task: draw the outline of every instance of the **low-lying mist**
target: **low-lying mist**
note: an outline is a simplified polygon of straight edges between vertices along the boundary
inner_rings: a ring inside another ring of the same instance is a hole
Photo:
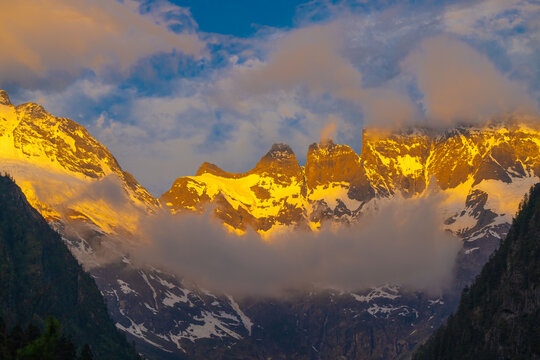
[[[461,241],[449,233],[442,230],[442,220],[439,216],[440,195],[432,195],[421,198],[391,200],[379,203],[377,211],[364,215],[359,222],[349,226],[328,226],[315,233],[301,230],[280,231],[264,239],[254,232],[249,232],[242,236],[229,232],[209,211],[205,215],[187,214],[175,216],[163,213],[146,218],[141,225],[141,235],[149,240],[147,244],[137,249],[133,255],[136,261],[166,269],[209,289],[237,295],[267,295],[276,294],[283,290],[307,286],[328,287],[346,290],[358,290],[371,286],[388,283],[401,285],[410,289],[431,292],[439,292],[449,285],[456,256],[461,246]]]

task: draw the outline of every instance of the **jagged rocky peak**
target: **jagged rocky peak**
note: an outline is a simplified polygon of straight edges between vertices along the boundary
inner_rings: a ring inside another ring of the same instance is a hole
[[[284,143],[274,143],[269,151],[264,157],[269,158],[277,160],[287,159],[294,155],[293,151],[289,145]]]
[[[308,151],[308,155],[310,154],[309,153],[322,151],[327,152],[331,152],[335,150],[340,148],[341,146],[334,143],[332,139],[328,139],[322,141],[318,143],[312,143],[309,147]],[[349,147],[345,145],[341,145],[343,146],[348,148]]]
[[[12,105],[8,94],[5,90],[1,90],[0,88],[0,105],[6,105],[8,106]]]
[[[389,196],[397,192],[407,197],[420,193],[425,190],[427,184],[425,167],[432,148],[432,142],[431,137],[427,135],[425,129],[415,127],[398,131],[364,130],[362,144],[361,161],[377,191],[382,196]]]
[[[340,182],[344,181],[354,183],[361,181],[365,178],[365,173],[360,163],[360,159],[357,153],[347,145],[341,145],[335,144],[331,139],[324,142],[311,144],[308,151],[305,169],[306,181],[309,188],[314,188],[319,185],[325,185],[331,182]]]
[[[197,172],[196,171],[196,176],[200,176],[207,173],[210,174],[222,177],[231,178],[237,177],[237,174],[234,174],[226,171],[222,169],[216,165],[212,163],[206,162],[204,162],[199,168]]]
[[[115,175],[124,183],[126,188],[133,198],[137,198],[149,206],[157,206],[157,201],[130,175],[124,172],[117,161],[104,145],[100,143],[81,125],[67,118],[57,117],[46,111],[43,106],[35,103],[24,103],[3,112],[3,120],[0,126],[0,144],[2,148],[11,150],[2,153],[0,158],[19,161],[24,159],[31,163],[38,164],[48,171],[60,172],[71,176],[97,180],[110,175]],[[0,101],[5,102],[9,100],[4,90],[0,95]]]
[[[38,119],[43,119],[51,115],[42,105],[34,103],[25,103],[17,106],[17,111],[25,115],[26,116]]]
[[[303,178],[303,172],[292,149],[289,145],[282,143],[274,143],[266,155],[264,155],[254,168],[248,173],[264,174],[280,178],[289,177],[296,177],[298,180]]]
[[[205,174],[209,174],[221,177],[238,179],[253,174],[263,174],[279,178],[295,176],[299,179],[303,179],[303,174],[302,169],[299,164],[293,151],[289,145],[281,143],[274,143],[266,155],[263,156],[252,170],[244,173],[234,173],[225,171],[216,165],[208,162],[204,162],[197,171],[196,176],[201,176]]]

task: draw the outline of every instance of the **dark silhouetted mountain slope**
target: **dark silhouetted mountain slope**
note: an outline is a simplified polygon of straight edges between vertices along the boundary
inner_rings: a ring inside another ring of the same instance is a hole
[[[30,206],[20,188],[7,176],[0,176],[0,315],[9,326],[19,325],[24,326],[31,322],[43,325],[45,317],[50,315],[60,320],[63,332],[72,338],[75,344],[79,346],[88,343],[97,359],[137,359],[138,355],[122,334],[116,329],[107,312],[104,301],[93,279],[81,267],[56,232],[52,230],[40,214]]]
[[[540,359],[540,184],[536,184],[525,198],[506,238],[483,268],[480,274],[470,288],[464,289],[459,307],[455,315],[449,318],[447,324],[439,329],[417,353],[414,359]]]

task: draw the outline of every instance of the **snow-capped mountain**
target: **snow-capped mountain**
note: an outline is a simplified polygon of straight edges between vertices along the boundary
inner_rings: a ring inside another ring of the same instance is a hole
[[[229,173],[210,163],[204,163],[195,176],[178,178],[167,192],[158,201],[121,167],[111,153],[81,126],[69,119],[54,117],[38,104],[12,105],[6,92],[0,90],[0,170],[11,174],[30,202],[62,236],[76,257],[95,278],[117,327],[125,332],[149,358],[340,358],[394,358],[410,351],[453,310],[461,287],[473,278],[506,233],[522,196],[540,177],[540,131],[518,121],[481,127],[462,127],[445,131],[418,129],[388,134],[367,129],[364,133],[360,156],[347,146],[326,142],[309,146],[306,165],[301,167],[289,145],[275,144],[253,169],[241,174]],[[129,256],[129,250],[138,240],[137,231],[140,218],[165,210],[180,216],[186,212],[203,212],[209,204],[227,228],[241,234],[251,227],[264,236],[287,228],[315,232],[327,223],[346,225],[356,221],[364,213],[376,210],[380,202],[421,197],[433,189],[446,196],[441,210],[445,219],[443,226],[463,239],[463,247],[459,255],[455,289],[442,297],[431,297],[389,285],[352,293],[330,290],[293,293],[281,300],[254,298],[239,299],[211,293],[161,269],[136,265]]]
[[[49,221],[70,219],[92,223],[108,233],[127,234],[135,231],[137,216],[141,213],[146,213],[158,207],[156,199],[127,172],[122,170],[117,161],[107,149],[89,134],[85,128],[70,119],[56,117],[47,112],[40,104],[28,103],[17,106],[12,105],[6,92],[0,91],[0,157],[2,161],[2,170],[11,173],[33,206]],[[117,204],[104,201],[100,192],[119,191]]]
[[[203,210],[206,204],[213,204],[216,215],[231,229],[240,233],[251,227],[264,236],[285,227],[316,231],[325,223],[351,223],[367,212],[376,210],[379,203],[425,196],[435,189],[446,198],[439,208],[445,220],[442,226],[463,239],[463,247],[458,255],[454,288],[443,297],[427,299],[392,286],[394,296],[385,296],[374,288],[370,292],[347,294],[331,292],[313,298],[300,296],[286,306],[250,305],[246,312],[257,325],[279,332],[289,331],[282,326],[277,326],[268,313],[271,309],[283,316],[283,321],[294,319],[300,324],[288,336],[293,336],[296,342],[305,347],[302,353],[306,358],[369,357],[394,358],[410,351],[427,333],[450,313],[463,286],[471,282],[507,232],[522,197],[532,185],[540,180],[540,132],[530,125],[514,121],[481,127],[464,126],[446,131],[415,129],[389,134],[366,130],[362,140],[362,151],[359,156],[348,146],[335,144],[331,141],[310,145],[305,167],[299,165],[293,152],[286,144],[275,144],[252,170],[241,174],[229,173],[212,164],[204,163],[195,176],[178,178],[169,191],[162,195],[160,201],[174,213]],[[299,357],[299,352],[278,353],[268,350],[287,340],[277,335],[265,333],[255,346],[263,353],[280,358]],[[359,338],[374,338],[374,329],[381,331],[375,337],[385,337],[390,331],[400,346],[390,346],[384,341],[378,344],[374,340],[368,344],[343,340],[352,332]],[[337,321],[328,328],[328,318],[311,321],[315,315],[305,313],[305,308],[318,308]],[[346,298],[371,299],[367,304],[349,303]],[[328,340],[328,330],[347,344]],[[354,316],[343,315],[341,311],[350,311]],[[360,326],[355,320],[364,315]],[[237,356],[244,355],[242,351],[233,352]],[[326,346],[317,347],[322,342],[326,342]],[[341,304],[335,308],[329,304]]]
[[[540,133],[535,129],[517,123],[493,125],[483,128],[463,127],[439,133],[429,130],[417,129],[407,132],[388,134],[365,131],[362,141],[362,151],[359,156],[348,146],[335,144],[331,141],[309,146],[305,168],[299,165],[290,146],[276,143],[251,171],[240,174],[229,173],[212,164],[204,163],[195,176],[178,178],[170,190],[161,196],[160,201],[174,213],[191,210],[202,210],[207,203],[215,203],[217,215],[229,226],[241,232],[250,226],[263,234],[282,227],[295,227],[317,229],[326,221],[350,222],[379,199],[416,197],[425,195],[430,184],[448,195],[449,201],[443,210],[448,213],[447,227],[455,233],[464,237],[477,226],[478,213],[467,212],[459,215],[454,212],[470,207],[475,198],[485,196],[484,205],[496,214],[506,216],[506,222],[511,219],[524,192],[540,178]],[[481,226],[487,225],[485,218]]]

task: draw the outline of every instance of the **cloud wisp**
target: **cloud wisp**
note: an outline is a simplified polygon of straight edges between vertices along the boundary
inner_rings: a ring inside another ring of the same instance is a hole
[[[270,239],[264,240],[252,232],[240,237],[229,232],[210,215],[203,216],[195,215],[172,216],[163,214],[148,218],[142,226],[143,234],[151,241],[134,252],[135,260],[148,264],[156,264],[210,289],[240,295],[266,295],[279,294],[282,290],[315,285],[322,288],[332,287],[347,290],[359,290],[367,287],[386,283],[399,284],[415,290],[438,291],[449,285],[456,255],[461,245],[458,239],[440,229],[442,223],[437,215],[439,200],[437,196],[413,200],[400,200],[382,206],[375,215],[367,215],[359,223],[349,227],[325,228],[319,232],[287,231],[274,234]]]
[[[328,143],[328,141],[335,137],[337,127],[335,119],[332,115],[331,117],[330,115],[328,124],[324,126],[320,133],[320,143]]]

